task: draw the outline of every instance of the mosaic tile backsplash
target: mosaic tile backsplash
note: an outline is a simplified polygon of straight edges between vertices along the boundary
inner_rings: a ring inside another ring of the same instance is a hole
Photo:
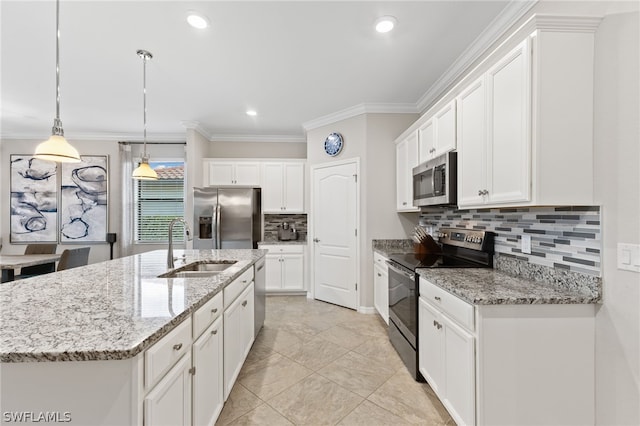
[[[534,264],[598,277],[601,276],[601,249],[602,245],[600,211],[599,206],[575,206],[571,207],[546,207],[460,210],[450,209],[430,209],[420,214],[420,225],[433,224],[438,227],[449,227],[486,230],[495,232],[495,252],[501,256],[509,257]],[[520,250],[522,235],[531,235],[531,254],[523,254]]]
[[[298,240],[305,241],[307,236],[307,214],[264,214],[264,241],[277,241],[277,236],[278,226],[287,221],[290,227],[297,229],[299,235]]]

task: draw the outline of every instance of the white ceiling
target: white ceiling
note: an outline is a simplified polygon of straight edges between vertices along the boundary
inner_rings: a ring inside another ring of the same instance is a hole
[[[230,2],[208,1],[73,1],[61,1],[60,12],[61,117],[67,138],[98,138],[102,136],[141,140],[142,136],[142,63],[135,50],[146,49],[155,56],[147,65],[147,124],[149,139],[184,139],[184,122],[198,122],[201,130],[212,139],[243,135],[298,140],[304,137],[303,123],[364,103],[405,111],[418,111],[425,106],[425,94],[479,36],[505,8],[507,1],[420,1],[400,2],[284,1]],[[55,112],[55,1],[2,1],[0,6],[1,30],[1,135],[5,138],[44,138],[49,135]],[[206,30],[197,30],[185,24],[186,11],[190,9],[204,13],[213,24]],[[372,27],[376,17],[392,14],[399,21],[396,30],[388,34],[377,34]],[[244,114],[249,107],[259,112],[255,118]]]

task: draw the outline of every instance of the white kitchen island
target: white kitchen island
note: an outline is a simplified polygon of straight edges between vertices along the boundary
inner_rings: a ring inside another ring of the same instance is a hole
[[[230,267],[218,274],[196,278],[157,278],[166,271],[166,251],[156,251],[0,285],[0,407],[2,423],[41,424],[46,420],[81,425],[132,425],[165,423],[186,424],[215,421],[222,403],[214,407],[213,394],[220,392],[218,399],[222,400],[223,381],[236,379],[222,375],[223,320],[233,327],[233,339],[223,339],[235,359],[225,360],[224,371],[238,371],[253,341],[253,265],[267,253],[263,250],[187,250],[175,252],[186,257],[176,262],[176,269],[193,262],[231,263]],[[204,374],[215,382],[205,391],[212,404],[202,406],[202,394],[198,394],[198,377]]]

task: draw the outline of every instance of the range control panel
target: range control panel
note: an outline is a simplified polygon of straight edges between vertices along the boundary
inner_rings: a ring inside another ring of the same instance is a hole
[[[439,238],[439,242],[443,244],[467,248],[490,253],[493,253],[494,237],[494,233],[490,231],[463,229],[451,228],[441,228],[437,235]]]

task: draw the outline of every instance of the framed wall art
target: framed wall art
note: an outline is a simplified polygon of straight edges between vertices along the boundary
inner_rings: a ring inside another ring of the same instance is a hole
[[[108,156],[88,156],[81,156],[81,163],[61,163],[60,207],[59,216],[60,220],[59,227],[60,232],[59,243],[78,243],[105,242],[108,224]]]
[[[19,155],[11,154],[10,159],[10,243],[56,242],[58,238],[57,218],[58,204],[57,163],[37,159],[30,155]]]

